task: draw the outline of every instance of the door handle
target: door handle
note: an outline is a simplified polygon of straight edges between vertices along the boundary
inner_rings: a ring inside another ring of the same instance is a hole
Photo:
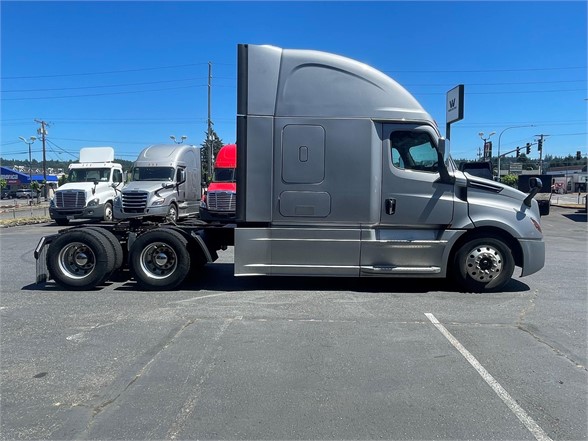
[[[385,208],[386,214],[391,215],[392,215],[395,213],[396,205],[396,199],[392,198],[390,199],[386,199],[385,204]]]

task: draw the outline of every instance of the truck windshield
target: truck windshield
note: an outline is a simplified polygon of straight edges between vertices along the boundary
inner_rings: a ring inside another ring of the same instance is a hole
[[[132,174],[132,181],[166,181],[173,182],[175,175],[175,169],[172,167],[134,167]]]
[[[235,169],[231,168],[216,168],[218,169],[214,169],[214,175],[213,182],[235,182]]]
[[[92,182],[97,181],[108,182],[109,180],[111,169],[107,168],[85,168],[83,169],[70,169],[68,176],[68,182],[74,182],[72,183],[83,182]]]

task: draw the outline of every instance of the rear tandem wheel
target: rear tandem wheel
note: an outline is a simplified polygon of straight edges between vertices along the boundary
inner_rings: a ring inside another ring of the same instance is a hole
[[[177,232],[170,229],[158,228],[140,235],[134,242],[129,253],[129,267],[132,275],[141,288],[148,290],[167,290],[174,289],[186,279],[191,267],[191,256],[187,249],[188,243],[187,239]]]
[[[114,247],[104,235],[90,228],[70,230],[60,235],[49,245],[46,260],[48,271],[57,284],[65,288],[78,290],[91,289],[103,283],[114,270],[115,264],[115,254]]]

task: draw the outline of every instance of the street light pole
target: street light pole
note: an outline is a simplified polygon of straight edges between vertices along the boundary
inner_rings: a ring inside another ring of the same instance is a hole
[[[31,136],[28,140],[21,136],[18,138],[24,142],[24,143],[28,145],[29,159],[29,187],[32,183],[32,162],[31,145],[35,142],[37,138],[35,136]]]
[[[171,139],[177,144],[182,144],[187,137],[188,136],[184,136],[186,135],[181,136],[181,140],[179,141],[177,141],[175,136],[174,135],[170,135],[170,139]]]
[[[500,166],[501,160],[501,156],[500,152],[501,146],[501,137],[504,132],[510,129],[517,128],[531,127],[535,127],[535,125],[516,125],[518,126],[514,126],[508,127],[501,131],[500,136],[499,134],[498,151],[498,181],[501,182],[501,170]]]

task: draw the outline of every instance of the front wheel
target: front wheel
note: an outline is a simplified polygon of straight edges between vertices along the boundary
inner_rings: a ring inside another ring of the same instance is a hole
[[[474,238],[462,245],[456,253],[453,265],[453,276],[460,287],[469,292],[477,292],[498,291],[504,287],[510,280],[514,271],[514,260],[509,247],[500,238],[490,236]]]
[[[173,203],[171,203],[167,214],[166,219],[171,222],[176,223],[179,217],[178,210],[177,206]]]
[[[108,203],[105,203],[103,220],[105,221],[109,221],[110,222],[114,220],[113,209],[112,205],[110,202],[106,202]]]
[[[191,262],[190,255],[187,248],[188,242],[180,233],[172,230],[158,228],[142,234],[134,241],[129,254],[129,263],[132,276],[141,287],[147,290],[173,289],[182,283],[189,273]]]

